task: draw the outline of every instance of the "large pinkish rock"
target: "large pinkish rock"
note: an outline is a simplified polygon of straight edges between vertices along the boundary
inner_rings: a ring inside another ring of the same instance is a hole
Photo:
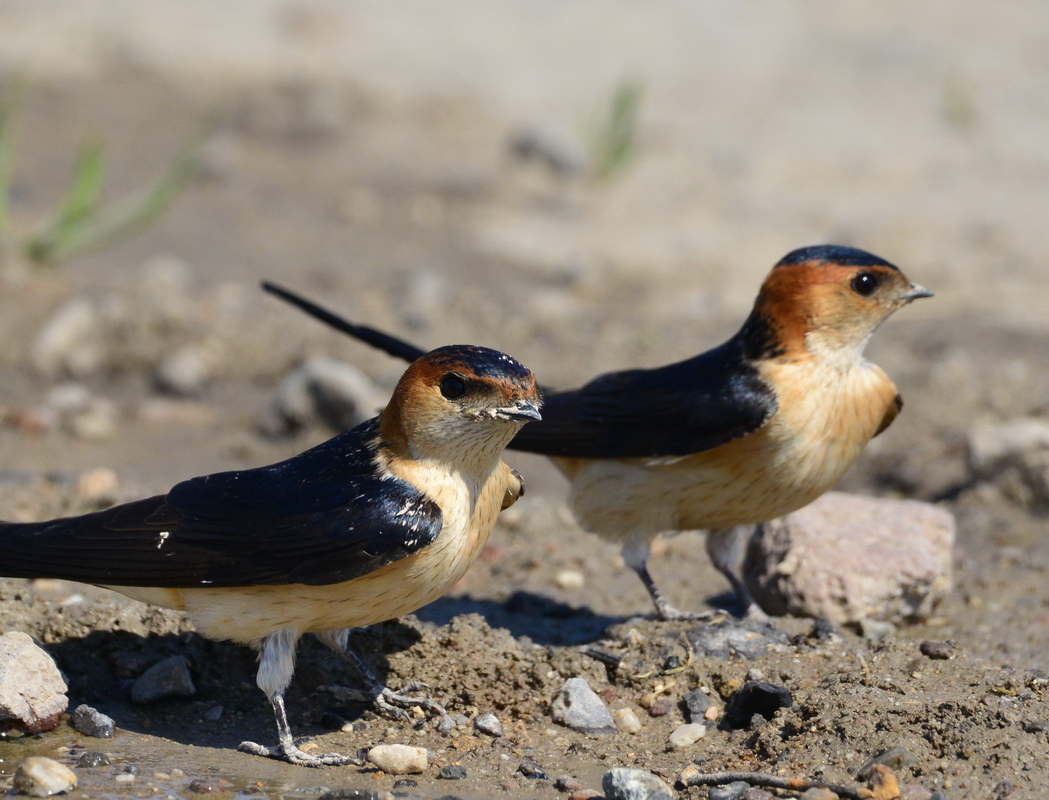
[[[789,516],[760,525],[749,544],[743,569],[745,583],[761,607],[770,614],[824,617],[838,624],[875,620],[896,623],[925,620],[952,585],[952,550],[955,534],[954,517],[946,510],[925,502],[873,498],[832,492]]]
[[[27,634],[18,631],[0,634],[0,730],[7,734],[16,732],[32,734],[55,728],[68,705],[65,681],[51,656],[34,642]]]

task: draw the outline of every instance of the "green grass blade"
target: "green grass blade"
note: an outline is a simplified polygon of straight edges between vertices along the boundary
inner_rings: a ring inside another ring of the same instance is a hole
[[[65,223],[33,238],[27,244],[27,253],[33,261],[43,264],[53,264],[132,236],[150,224],[163,213],[198,169],[203,136],[197,136],[176,158],[166,172],[149,186],[122,199],[99,209],[97,205],[84,215],[74,215]],[[84,195],[88,194],[90,176],[84,175]]]
[[[636,134],[643,92],[642,83],[632,80],[624,80],[619,83],[607,107],[596,119],[591,128],[589,139],[590,161],[594,175],[601,179],[606,179],[623,170],[636,154]]]

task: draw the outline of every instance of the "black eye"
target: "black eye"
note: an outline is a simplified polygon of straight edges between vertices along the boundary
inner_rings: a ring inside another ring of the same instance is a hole
[[[445,398],[454,400],[463,396],[466,392],[466,383],[461,377],[453,373],[444,376],[440,384],[440,391]]]
[[[877,275],[873,273],[864,271],[857,274],[851,281],[851,288],[858,294],[865,297],[869,297],[875,292],[879,285],[879,279]]]

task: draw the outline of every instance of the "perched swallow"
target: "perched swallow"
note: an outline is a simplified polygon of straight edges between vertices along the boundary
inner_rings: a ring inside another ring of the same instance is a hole
[[[932,292],[909,281],[897,267],[863,250],[838,246],[813,246],[789,252],[769,273],[742,328],[724,344],[687,360],[653,369],[634,369],[604,374],[573,391],[545,390],[544,420],[519,432],[508,448],[547,455],[570,481],[570,506],[582,528],[622,545],[623,560],[640,576],[662,619],[697,617],[668,604],[647,570],[651,541],[661,533],[707,529],[707,552],[754,616],[760,613],[734,571],[739,545],[738,527],[781,517],[813,501],[839,480],[870,439],[884,431],[901,411],[902,399],[886,373],[863,357],[863,349],[876,328],[897,309]],[[265,289],[349,334],[392,355],[412,361],[423,353],[419,348],[368,327],[355,325],[271,283]]]
[[[403,696],[385,687],[347,647],[347,630],[402,616],[438,598],[463,575],[486,542],[500,510],[522,493],[521,478],[500,459],[505,447],[526,421],[539,420],[540,395],[532,372],[507,355],[483,347],[449,346],[424,354],[408,367],[381,415],[288,460],[265,467],[206,475],[177,484],[169,493],[86,515],[36,523],[0,523],[0,576],[61,578],[105,586],[138,600],[185,611],[203,636],[251,645],[261,653],[257,682],[273,706],[280,741],[276,750],[245,741],[240,749],[306,766],[327,766],[358,762],[338,754],[307,755],[294,744],[284,706],[284,694],[293,674],[297,639],[311,632],[360,671],[366,692],[380,711],[405,717],[404,707],[418,704],[443,715],[445,710],[433,700]]]

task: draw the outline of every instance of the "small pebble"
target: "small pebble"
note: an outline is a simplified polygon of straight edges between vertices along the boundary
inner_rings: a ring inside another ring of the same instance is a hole
[[[741,800],[777,800],[771,793],[757,787],[750,787],[741,795]]]
[[[648,709],[648,713],[650,717],[657,718],[665,716],[670,713],[672,707],[670,701],[664,698],[657,700],[650,705]]]
[[[872,768],[867,787],[871,790],[871,800],[897,800],[900,796],[900,791],[897,779],[893,771],[882,764],[877,764]]]
[[[553,785],[555,789],[559,791],[572,793],[580,791],[586,787],[581,782],[572,776],[564,775],[556,778]]]
[[[367,760],[384,772],[393,775],[420,773],[426,770],[428,766],[428,751],[424,748],[398,744],[385,744],[375,746],[368,750]]]
[[[136,775],[132,773],[122,772],[113,777],[113,781],[119,784],[130,784],[136,782]]]
[[[393,788],[411,788],[418,787],[418,781],[410,778],[403,778],[393,782]]]
[[[221,705],[216,705],[205,711],[202,716],[204,720],[213,722],[218,721],[222,718],[224,711],[224,707]]]
[[[113,735],[115,728],[115,721],[108,716],[85,704],[81,704],[73,712],[70,718],[70,725],[76,730],[84,735],[97,738],[107,738]]]
[[[449,716],[443,716],[439,722],[437,728],[438,732],[447,733],[456,728],[456,721]]]
[[[898,745],[880,753],[864,765],[857,773],[857,779],[866,780],[871,776],[873,769],[876,765],[883,765],[892,770],[898,770],[918,763],[919,759],[903,747]]]
[[[723,785],[711,787],[708,796],[709,800],[742,800],[744,793],[751,787],[745,782],[735,782]]]
[[[921,653],[928,658],[934,660],[945,660],[953,658],[957,653],[957,647],[953,642],[945,641],[941,641],[925,640],[920,643],[919,648]]]
[[[800,800],[839,800],[839,796],[829,789],[821,787],[815,787],[807,790],[800,796]]]
[[[901,787],[901,800],[931,800],[932,796],[932,792],[919,784],[909,784]]]
[[[668,748],[673,750],[685,748],[694,744],[706,735],[706,727],[698,723],[690,723],[679,726],[671,733],[668,739]]]
[[[437,774],[437,779],[454,780],[465,780],[467,777],[467,771],[463,766],[455,764],[443,767]]]
[[[107,766],[111,764],[110,758],[104,753],[96,751],[86,751],[78,758],[77,765],[80,768],[95,768],[103,766]]]
[[[213,794],[225,792],[233,788],[233,784],[223,779],[214,777],[207,777],[195,779],[188,784],[187,791],[196,794]]]
[[[35,797],[48,797],[75,789],[77,785],[77,778],[74,772],[64,765],[50,758],[35,756],[26,758],[19,766],[14,775],[13,784],[17,793]]]
[[[503,727],[499,719],[493,713],[487,713],[477,717],[474,721],[474,727],[479,732],[497,738],[503,735]]]
[[[605,773],[603,777],[602,786],[608,800],[674,800],[674,794],[668,785],[658,777],[649,772],[644,770],[625,768],[615,768]]]
[[[705,717],[706,712],[712,707],[716,707],[714,701],[705,693],[698,689],[689,692],[684,696],[683,701],[687,711],[688,721],[693,723],[702,721]]]
[[[576,570],[561,570],[555,577],[555,582],[559,588],[568,591],[576,591],[584,588],[586,583],[585,577],[583,573]]]
[[[555,722],[577,731],[592,735],[601,735],[617,733],[617,729],[611,715],[603,701],[589,686],[585,679],[577,677],[567,680],[551,703],[551,714]]]
[[[548,781],[549,779],[544,770],[535,762],[530,759],[524,759],[518,767],[517,772],[526,778],[532,780],[537,780]]]
[[[642,730],[642,724],[636,713],[630,708],[622,708],[611,714],[619,730],[624,733],[631,734],[636,734]]]
[[[746,728],[750,723],[753,716],[758,715],[767,720],[772,718],[778,709],[791,707],[793,700],[791,693],[784,687],[764,682],[750,682],[746,683],[728,699],[725,709],[725,722],[731,728]]]

